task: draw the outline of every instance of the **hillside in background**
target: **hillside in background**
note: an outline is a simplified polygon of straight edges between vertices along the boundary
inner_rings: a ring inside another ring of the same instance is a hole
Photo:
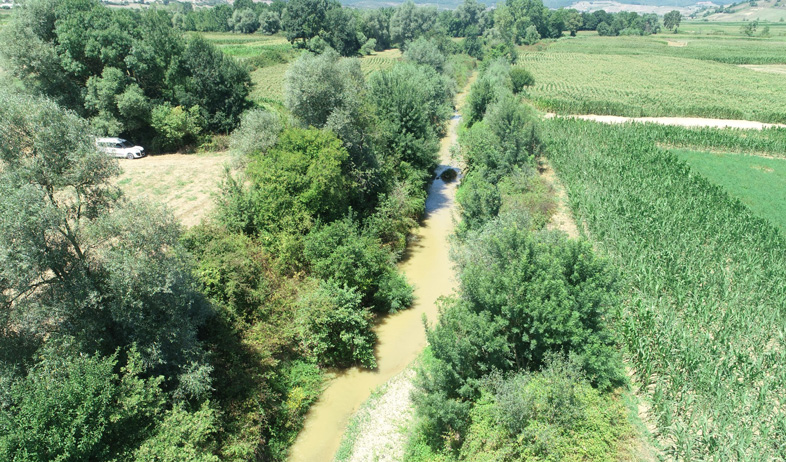
[[[632,0],[623,3],[611,0],[597,1],[555,0],[544,0],[544,5],[550,8],[575,8],[581,11],[594,11],[602,9],[610,12],[625,11],[635,11],[641,13],[654,13],[663,14],[675,7],[685,14],[710,6],[714,2],[691,0]],[[342,0],[342,5],[360,8],[369,8],[392,7],[402,4],[405,0]],[[418,1],[414,3],[421,5],[430,5],[442,9],[454,9],[464,1],[462,0],[433,0],[424,2]],[[486,1],[487,6],[495,5],[497,1]],[[714,4],[722,3],[718,1]]]
[[[781,0],[760,0],[762,1],[745,2],[725,8],[722,12],[717,12],[710,14],[703,18],[712,21],[727,21],[731,22],[740,21],[752,21],[756,20],[761,21],[779,22],[786,20],[786,4]]]

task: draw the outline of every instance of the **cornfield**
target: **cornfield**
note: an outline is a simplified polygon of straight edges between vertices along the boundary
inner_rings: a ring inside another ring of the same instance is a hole
[[[726,64],[663,56],[643,55],[636,56],[542,52],[521,54],[518,63],[534,73],[536,85],[529,90],[529,96],[535,105],[544,110],[565,114],[591,113],[630,116],[686,116],[752,120],[775,123],[786,123],[786,81],[780,75],[764,73]]]
[[[786,239],[774,226],[755,216],[743,204],[696,173],[633,125],[609,126],[587,121],[555,119],[543,123],[548,156],[568,190],[573,211],[599,249],[618,266],[626,293],[625,300],[614,315],[614,324],[623,339],[639,390],[650,398],[659,442],[669,457],[684,460],[784,460],[786,451]]]
[[[565,40],[561,40],[549,46],[549,52],[565,52],[591,54],[614,55],[661,56],[712,61],[729,64],[779,64],[786,63],[786,55],[783,51],[786,44],[779,38],[764,39],[758,38],[711,36],[695,36],[683,35],[672,38],[659,35],[641,37],[637,36],[615,37],[588,36]],[[669,40],[673,40],[684,46],[669,46]],[[779,33],[783,33],[783,28],[779,28]],[[691,27],[686,25],[680,29]],[[740,26],[734,26],[735,31]],[[774,29],[777,25],[771,25]]]
[[[251,98],[257,102],[263,102],[270,101],[284,104],[284,76],[289,65],[290,64],[286,63],[260,68],[252,72],[251,76],[253,84],[253,89],[251,93]]]

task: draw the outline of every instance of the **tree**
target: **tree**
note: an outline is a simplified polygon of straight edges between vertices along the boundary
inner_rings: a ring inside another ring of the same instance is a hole
[[[365,78],[357,59],[342,58],[334,51],[329,50],[319,55],[305,53],[289,66],[285,75],[285,103],[288,109],[306,126],[331,129],[340,137],[351,154],[356,165],[363,169],[374,166],[375,162],[369,151],[369,134],[371,121],[367,117]]]
[[[381,152],[381,162],[399,178],[419,184],[429,178],[436,164],[436,153],[438,149],[438,140],[434,126],[443,122],[452,111],[450,105],[454,89],[449,78],[437,73],[433,68],[404,63],[387,70],[373,74],[369,81],[370,95],[378,121],[379,131],[378,146]]]
[[[672,10],[664,15],[663,22],[665,28],[676,32],[680,24],[681,20],[681,13],[677,10]]]
[[[181,32],[174,28],[169,14],[162,9],[149,9],[142,11],[109,9],[96,0],[29,0],[14,11],[12,19],[2,32],[4,45],[0,50],[7,62],[8,71],[18,77],[34,92],[50,97],[60,104],[90,119],[95,132],[114,135],[121,134],[138,141],[149,142],[156,134],[150,125],[152,108],[164,104],[188,107],[199,106],[210,131],[229,131],[236,125],[242,112],[249,104],[247,98],[250,81],[247,70],[212,45],[198,38],[185,41]],[[243,10],[237,10],[237,19],[244,14]],[[225,11],[220,6],[208,11]]]
[[[271,11],[266,11],[261,13],[259,19],[260,25],[260,29],[264,33],[269,35],[277,33],[281,28],[281,21],[280,17],[277,12]]]
[[[254,33],[260,26],[259,18],[254,10],[250,8],[245,8],[243,9],[235,9],[229,22],[229,26],[234,32],[247,34]]]
[[[250,77],[247,70],[212,44],[199,36],[190,38],[181,57],[181,83],[175,87],[180,105],[190,108],[196,106],[200,108],[209,130],[228,133],[239,123],[241,114],[251,105],[247,97],[250,91]]]
[[[605,261],[596,257],[587,242],[569,240],[561,234],[546,231],[533,233],[529,232],[529,217],[525,214],[501,216],[467,235],[455,253],[461,289],[460,298],[445,301],[437,324],[426,332],[432,356],[425,360],[416,380],[418,389],[414,397],[418,413],[427,419],[426,427],[433,436],[452,435],[450,443],[460,443],[469,423],[469,412],[480,395],[484,380],[493,372],[501,373],[540,370],[554,354],[571,354],[592,384],[602,390],[608,390],[625,382],[625,377],[613,339],[605,325],[605,311],[617,301],[616,282]],[[439,437],[430,442],[435,445],[445,444]]]
[[[0,106],[0,125],[6,128],[0,134],[0,290],[4,325],[0,327],[0,343],[19,337],[14,331],[48,341],[67,336],[81,352],[110,354],[117,348],[136,344],[144,362],[155,372],[174,379],[193,367],[207,372],[195,331],[211,313],[195,290],[188,262],[179,240],[179,226],[171,216],[160,209],[123,203],[113,181],[118,172],[116,161],[97,151],[86,122],[49,101],[29,97],[3,94]],[[181,389],[183,394],[199,394],[208,386],[203,381],[193,389]]]
[[[573,9],[563,10],[563,17],[562,17],[565,27],[570,33],[571,36],[576,36],[577,31],[580,30],[583,24],[582,17],[577,10]]]
[[[286,32],[286,36],[289,41],[294,44],[296,43],[300,46],[304,46],[309,39],[321,34],[325,30],[327,14],[330,10],[341,7],[337,0],[290,0],[286,5],[282,19],[282,27]]]
[[[129,349],[126,366],[118,367],[117,353],[105,358],[93,355],[79,355],[49,348],[44,354],[44,358],[23,377],[16,379],[4,393],[4,405],[0,410],[0,425],[4,430],[0,436],[0,454],[4,460],[176,460],[188,453],[190,461],[213,462],[219,460],[211,454],[212,438],[216,431],[215,413],[207,407],[191,414],[178,405],[170,411],[166,410],[166,397],[162,389],[163,377],[144,378],[147,371],[136,349]],[[163,456],[172,450],[177,453]]]
[[[434,41],[421,37],[414,41],[409,45],[404,53],[404,58],[409,61],[419,64],[427,65],[439,72],[443,72],[447,60],[445,56],[439,49]]]
[[[363,43],[361,41],[362,35],[358,34],[358,28],[356,16],[357,14],[354,10],[342,8],[335,8],[328,11],[326,18],[326,29],[322,36],[330,45],[334,49],[342,56],[356,56]]]
[[[510,72],[512,87],[514,94],[518,94],[526,87],[534,85],[535,82],[534,77],[531,73],[522,67],[513,67]]]
[[[436,9],[429,7],[418,7],[410,0],[408,0],[396,9],[390,20],[390,31],[391,41],[400,45],[404,48],[412,41],[432,30],[436,24],[437,14]]]
[[[264,244],[272,246],[285,244],[284,240],[289,236],[305,235],[317,221],[331,222],[342,217],[348,212],[350,204],[357,192],[357,185],[349,175],[351,165],[349,155],[341,142],[333,133],[312,128],[306,129],[290,128],[280,134],[276,145],[266,153],[253,155],[246,172],[251,185],[250,202],[254,232],[260,235]]]
[[[303,253],[312,275],[331,282],[340,287],[350,287],[362,297],[363,304],[378,312],[393,312],[408,308],[412,301],[412,289],[396,270],[390,252],[381,246],[379,240],[368,234],[361,231],[353,218],[350,216],[316,228],[306,237]]]

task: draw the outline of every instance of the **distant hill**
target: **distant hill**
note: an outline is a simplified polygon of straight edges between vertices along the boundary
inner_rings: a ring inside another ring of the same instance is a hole
[[[710,21],[751,21],[756,20],[763,21],[778,22],[786,20],[786,0],[762,0],[754,1],[753,5],[749,2],[741,3],[724,9],[728,12],[710,14],[704,18]]]
[[[594,11],[600,9],[608,11],[636,11],[641,13],[648,12],[655,12],[662,14],[668,10],[660,12],[663,8],[678,7],[684,12],[700,9],[700,5],[710,3],[697,0],[629,0],[622,2],[610,0],[601,1],[587,0],[583,1],[575,0],[544,0],[544,4],[550,8],[572,7],[582,10]],[[358,8],[375,8],[400,5],[405,0],[342,0],[342,4]],[[454,9],[464,1],[462,0],[431,0],[427,1],[415,1],[416,4],[434,6],[440,9]],[[478,0],[490,6],[497,4],[497,1],[488,1]],[[655,9],[647,7],[661,7]],[[501,4],[505,0],[500,0]],[[720,0],[716,0],[719,4]]]

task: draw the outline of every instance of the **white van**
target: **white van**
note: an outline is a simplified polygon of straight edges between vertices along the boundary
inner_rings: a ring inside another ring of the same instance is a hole
[[[96,138],[96,145],[99,150],[115,157],[131,159],[144,157],[146,154],[142,146],[134,145],[126,140],[121,138],[108,137],[106,138]]]

